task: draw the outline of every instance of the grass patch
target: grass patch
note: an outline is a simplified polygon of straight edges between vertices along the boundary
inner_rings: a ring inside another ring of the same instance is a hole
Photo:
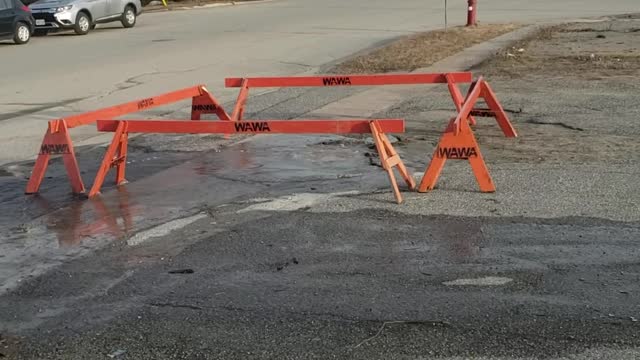
[[[549,77],[566,76],[583,77],[597,79],[606,76],[637,74],[640,67],[640,53],[632,42],[635,36],[634,28],[614,32],[623,34],[624,38],[617,38],[616,42],[623,39],[624,47],[612,50],[611,45],[597,43],[607,36],[594,36],[585,39],[583,34],[590,33],[612,32],[613,22],[575,28],[575,24],[565,24],[546,27],[542,28],[528,37],[500,51],[493,57],[477,65],[472,70],[491,77],[522,78],[529,75],[541,75]],[[566,49],[561,45],[568,43],[579,43],[586,48]],[[561,52],[553,50],[561,48]]]
[[[467,48],[520,28],[523,25],[513,24],[488,24],[475,27],[454,27],[447,30],[437,30],[405,37],[386,46],[346,61],[338,65],[331,70],[332,73],[382,73],[398,71],[410,71],[429,66],[440,60],[453,55]]]

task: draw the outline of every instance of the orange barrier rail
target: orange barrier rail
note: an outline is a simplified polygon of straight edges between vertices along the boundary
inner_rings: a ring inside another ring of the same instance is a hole
[[[99,193],[108,172],[111,168],[116,168],[116,185],[126,182],[125,177],[128,137],[128,133],[218,133],[222,134],[237,133],[265,133],[308,134],[331,133],[372,133],[375,142],[381,155],[381,160],[383,168],[388,171],[398,203],[403,202],[392,172],[392,167],[397,167],[411,189],[415,189],[415,184],[385,135],[385,132],[401,133],[405,131],[404,120],[396,119],[378,119],[374,120],[276,120],[221,122],[192,122],[176,120],[159,120],[155,121],[135,120],[97,120],[97,127],[99,131],[115,132],[113,140],[107,150],[88,197],[94,197]]]
[[[317,76],[309,77],[268,77],[246,78],[229,78],[225,79],[225,86],[230,88],[237,87],[242,87],[244,83],[248,82],[251,87],[316,87],[339,86],[363,86],[396,85],[425,84],[447,83],[447,74],[454,82],[463,83],[470,83],[473,75],[469,72],[458,72],[456,73],[427,73],[405,74],[360,75]]]
[[[114,132],[122,121],[127,123],[127,133],[188,133],[195,134],[208,133],[215,134],[238,133],[323,134],[329,133],[333,134],[370,133],[369,121],[365,120],[271,120],[228,122],[202,122],[194,123],[178,120],[97,120],[97,131]],[[377,121],[382,132],[401,133],[405,131],[403,120],[393,119],[382,119]]]
[[[214,113],[222,120],[228,120],[232,119],[225,111],[220,104],[207,90],[202,84],[153,97],[138,100],[86,113],[50,121],[39,151],[37,158],[25,191],[26,194],[38,193],[52,155],[61,155],[74,193],[85,193],[85,187],[81,177],[78,163],[75,155],[73,143],[68,130],[79,126],[93,124],[99,119],[109,119],[132,113],[146,110],[190,98],[192,99],[191,120],[200,120],[202,114]]]
[[[455,83],[468,83],[472,82],[472,74],[469,72],[459,72],[455,73],[431,73],[363,75],[319,76],[295,77],[267,77],[245,78],[225,78],[225,86],[229,88],[241,88],[237,100],[232,116],[232,120],[237,121],[242,120],[242,117],[250,88],[279,87],[324,87],[347,86],[367,86],[433,84],[446,83],[451,80]]]

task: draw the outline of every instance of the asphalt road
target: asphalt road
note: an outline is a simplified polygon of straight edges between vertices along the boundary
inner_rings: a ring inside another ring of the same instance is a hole
[[[405,34],[443,27],[444,5],[442,0],[352,0],[347,2],[336,0],[276,0],[265,3],[187,11],[180,11],[144,14],[134,29],[124,30],[119,24],[100,27],[90,35],[82,37],[66,34],[34,39],[28,46],[0,45],[0,165],[32,158],[41,140],[45,121],[72,113],[90,110],[201,83],[207,84],[212,91],[224,100],[232,100],[235,92],[223,90],[223,77],[242,75],[291,75],[318,71],[322,66],[360,50]],[[479,17],[481,22],[543,21],[555,19],[631,12],[637,10],[637,0],[618,0],[603,7],[599,0],[541,1],[482,0]],[[464,24],[466,1],[449,2],[449,18],[452,25]],[[74,133],[75,142],[95,136],[94,128],[87,127]],[[152,113],[156,116],[181,106],[173,106]]]
[[[226,151],[191,154],[188,150],[211,145],[212,139],[186,137],[158,143],[141,137],[131,143],[131,183],[96,200],[69,204],[62,181],[50,184],[61,198],[15,196],[21,184],[13,176],[0,177],[0,201],[12,211],[0,218],[0,225],[13,225],[0,250],[0,355],[10,359],[72,359],[341,358],[518,360],[525,359],[640,359],[638,283],[640,276],[638,245],[640,231],[637,136],[637,106],[632,106],[639,87],[628,76],[584,80],[581,71],[551,80],[534,67],[525,79],[491,76],[491,83],[505,105],[516,110],[511,118],[522,137],[505,140],[492,121],[482,120],[475,130],[499,190],[492,194],[477,193],[466,162],[448,164],[436,191],[429,194],[405,193],[406,203],[400,206],[393,203],[385,173],[365,161],[366,144],[339,138],[257,136]],[[400,113],[414,130],[398,148],[411,170],[418,176],[451,108],[449,97],[444,89],[418,94],[384,113],[389,116]],[[274,92],[259,100],[280,105],[258,113],[279,114],[311,104],[284,101],[296,92]],[[80,154],[81,163],[95,164],[100,152]],[[621,33],[617,26],[601,34],[607,39]],[[163,152],[176,142],[185,153]],[[632,47],[633,32],[622,43]]]
[[[345,213],[315,213],[303,209],[292,212],[235,212],[245,205],[217,208],[191,226],[137,248],[120,243],[85,258],[72,261],[0,298],[0,321],[24,338],[6,335],[6,356],[18,359],[99,359],[111,355],[119,359],[437,359],[447,360],[598,359],[625,360],[638,359],[638,282],[639,270],[636,252],[639,225],[599,219],[561,218],[547,220],[523,217],[470,217],[406,215],[388,211],[364,210]]]

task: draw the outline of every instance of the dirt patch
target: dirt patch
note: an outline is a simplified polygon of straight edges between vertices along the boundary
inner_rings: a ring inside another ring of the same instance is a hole
[[[636,120],[640,114],[640,106],[636,99],[640,89],[640,19],[626,18],[614,18],[595,23],[572,23],[542,29],[528,38],[508,46],[494,57],[471,69],[476,75],[486,75],[519,135],[516,139],[506,139],[492,118],[480,118],[474,133],[487,160],[496,165],[521,164],[559,166],[588,164],[601,168],[612,166],[637,171],[635,165],[640,159],[640,125]],[[424,160],[424,149],[434,149],[449,118],[456,114],[446,89],[437,88],[430,91],[429,96],[419,97],[404,102],[377,117],[406,118],[407,142],[401,148],[408,163],[421,164]]]
[[[335,73],[381,73],[397,71],[410,71],[429,66],[466,48],[515,30],[522,26],[518,24],[501,24],[495,25],[489,24],[471,28],[463,27],[457,27],[417,34],[396,41],[384,47],[375,50],[369,53],[353,58],[334,67],[330,72]]]
[[[476,66],[473,70],[493,78],[501,77],[516,78],[531,76],[557,77],[569,74],[576,77],[596,80],[612,76],[635,76],[640,74],[640,19],[626,18],[593,23],[573,23],[546,28],[502,51],[495,57]]]
[[[0,358],[12,359],[17,358],[18,354],[17,349],[20,343],[20,338],[12,336],[6,334],[0,333]]]

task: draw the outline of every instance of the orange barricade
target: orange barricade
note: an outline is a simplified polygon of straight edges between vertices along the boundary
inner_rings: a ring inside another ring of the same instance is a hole
[[[398,203],[403,202],[391,170],[396,165],[412,190],[415,185],[399,157],[386,138],[385,132],[404,133],[404,120],[396,119],[376,119],[374,120],[271,120],[220,122],[193,122],[177,120],[97,120],[97,127],[99,131],[115,132],[113,140],[107,150],[88,197],[94,197],[99,193],[108,172],[111,168],[116,167],[116,184],[121,184],[125,182],[125,174],[128,138],[128,133],[178,133],[199,134],[206,133],[210,134],[251,133],[273,134],[277,133],[292,134],[319,134],[328,133],[335,134],[358,133],[372,133],[377,146],[382,155],[381,160],[384,168],[388,171]]]
[[[424,192],[433,188],[447,159],[464,159],[469,161],[483,192],[496,191],[471,128],[476,122],[475,117],[495,117],[507,138],[517,136],[504,110],[486,81],[481,77],[475,82],[470,72],[457,73],[360,75],[297,77],[226,78],[224,86],[241,88],[231,115],[227,114],[218,102],[201,86],[90,113],[51,122],[27,192],[35,192],[40,184],[51,150],[63,154],[74,192],[84,191],[67,128],[96,122],[99,131],[114,132],[114,137],[107,150],[89,194],[91,198],[99,193],[109,169],[116,167],[116,184],[124,184],[129,133],[215,133],[228,135],[234,133],[278,133],[295,134],[330,133],[334,134],[355,133],[371,133],[383,167],[389,176],[397,203],[403,202],[393,170],[397,169],[411,191],[416,189],[415,182],[388,139],[386,133],[404,132],[404,120],[396,119],[352,120],[278,120],[242,121],[250,87],[318,87],[429,84],[447,84],[458,115],[450,120],[417,191]],[[199,120],[202,113],[216,113],[221,121],[194,122],[181,120],[113,120],[112,118],[131,112],[175,101],[193,96],[191,120]],[[461,83],[471,83],[467,95],[463,96],[457,86]],[[489,109],[476,109],[475,105],[481,97],[486,103]]]
[[[250,87],[262,88],[267,87],[324,87],[347,86],[411,85],[448,83],[452,98],[457,108],[461,107],[463,102],[462,96],[456,84],[461,83],[471,83],[473,79],[471,72],[454,72],[452,73],[431,73],[397,74],[353,75],[323,76],[289,77],[229,78],[225,79],[225,87],[237,87],[241,89],[232,115],[232,120],[241,121]],[[394,193],[399,204],[403,201],[391,168],[396,167],[408,185],[409,190],[414,190],[415,186],[413,178],[408,173],[397,153],[383,134],[378,135],[373,123],[371,131],[383,167],[389,174]],[[469,121],[476,121],[471,117]]]
[[[146,110],[190,98],[192,99],[191,120],[200,120],[202,114],[214,113],[222,120],[230,120],[231,118],[224,110],[220,104],[207,90],[203,85],[200,85],[148,98],[134,101],[86,113],[50,121],[39,151],[37,158],[25,191],[26,194],[33,194],[38,192],[52,155],[62,155],[73,193],[85,193],[85,187],[80,175],[80,171],[74,150],[74,146],[69,133],[69,129],[83,125],[93,124],[99,119],[112,119],[127,114]]]
[[[517,137],[517,134],[495,94],[482,76],[477,81],[473,82],[465,99],[462,99],[462,95],[453,83],[453,79],[449,79],[449,87],[459,112],[457,117],[451,119],[434,152],[431,162],[427,168],[418,189],[419,192],[425,192],[434,188],[447,159],[468,160],[482,192],[495,192],[495,186],[484,161],[477,142],[469,124],[476,124],[471,115],[482,116],[494,116],[506,137]],[[481,97],[490,108],[486,109],[475,109],[474,106]]]
[[[414,190],[415,184],[413,179],[386,137],[385,132],[399,132],[398,121],[402,121],[402,132],[404,132],[404,120],[310,120],[288,121],[277,120],[259,121],[242,121],[250,87],[300,87],[323,86],[365,86],[388,85],[431,84],[452,82],[457,83],[471,83],[473,74],[466,72],[458,73],[357,75],[301,77],[225,78],[225,86],[240,88],[236,103],[229,119],[230,123],[209,122],[201,124],[192,124],[182,121],[140,121],[130,120],[114,122],[100,121],[98,127],[100,131],[115,131],[114,140],[109,147],[97,175],[88,197],[93,197],[99,193],[107,173],[111,168],[116,167],[116,184],[125,182],[125,170],[127,151],[128,133],[134,132],[155,133],[218,133],[227,135],[233,133],[365,133],[372,133],[383,167],[389,174],[397,202],[403,202],[392,169],[396,167],[407,183],[410,190]],[[395,121],[397,125],[388,122]]]

